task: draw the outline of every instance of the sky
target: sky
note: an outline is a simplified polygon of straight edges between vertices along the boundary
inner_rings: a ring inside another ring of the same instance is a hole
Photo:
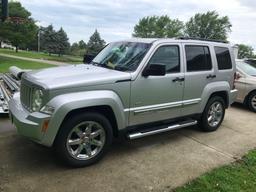
[[[107,42],[108,42],[130,38],[132,35],[134,26],[138,23],[139,19],[148,16],[157,15],[155,16],[167,15],[173,19],[178,19],[185,22],[196,13],[203,13],[215,10],[222,16],[228,16],[232,24],[232,31],[229,35],[229,39],[233,44],[242,43],[253,46],[256,50],[256,0],[168,0],[96,0],[19,0],[22,4],[25,7],[32,13],[32,17],[42,26],[46,26],[52,24],[57,31],[62,26],[67,33],[71,43],[81,40],[87,41],[96,28],[100,33],[102,38]]]

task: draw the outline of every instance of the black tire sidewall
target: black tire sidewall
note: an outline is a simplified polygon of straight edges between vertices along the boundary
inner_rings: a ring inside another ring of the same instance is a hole
[[[112,142],[113,136],[112,128],[110,123],[106,117],[98,113],[89,112],[87,113],[77,114],[65,120],[62,124],[55,141],[54,147],[59,159],[67,165],[74,167],[82,167],[87,166],[93,164],[97,162],[104,156]],[[72,129],[77,125],[82,122],[87,120],[90,121],[94,121],[100,124],[101,124],[105,131],[106,137],[105,143],[103,147],[99,153],[94,157],[90,159],[86,160],[79,160],[74,158],[70,155],[66,146],[66,142],[69,134]]]
[[[200,127],[203,131],[210,132],[217,130],[221,124],[225,116],[225,103],[223,99],[224,98],[222,98],[218,96],[214,96],[212,97],[211,97],[207,103],[203,113],[201,117],[200,123]],[[223,110],[223,114],[221,120],[217,125],[213,127],[209,125],[208,120],[208,112],[211,106],[215,101],[216,103],[216,101],[220,102],[222,105]]]
[[[251,93],[248,99],[248,106],[251,111],[256,112],[256,110],[252,105],[252,100],[254,96],[255,98],[256,92],[256,91],[255,91]]]

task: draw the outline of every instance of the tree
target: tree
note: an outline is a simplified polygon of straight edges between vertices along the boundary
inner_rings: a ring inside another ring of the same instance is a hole
[[[220,17],[218,13],[214,11],[209,11],[209,12],[201,14],[199,13],[192,17],[190,19],[185,25],[185,34],[190,37],[200,38],[220,40],[227,40],[228,34],[229,33],[231,32],[231,28],[232,26],[227,16],[221,17]]]
[[[250,58],[254,57],[254,55],[253,51],[254,51],[252,47],[244,44],[239,44],[238,47],[238,58],[241,59],[246,58]]]
[[[89,40],[87,44],[87,53],[90,54],[94,55],[98,53],[105,45],[106,44],[104,40],[102,39],[101,38],[99,33],[96,29],[95,31],[89,39]]]
[[[18,52],[19,47],[27,47],[28,44],[36,38],[38,28],[35,24],[35,22],[31,16],[31,13],[24,8],[19,2],[10,2],[9,5],[9,17],[5,22],[1,22],[0,25],[0,39],[7,41],[9,41],[12,45],[16,47],[16,52]]]
[[[167,38],[178,37],[183,35],[183,22],[182,22],[177,19],[172,20],[166,15],[164,16],[151,16],[145,17],[139,20],[139,23],[135,25],[134,30],[133,36],[135,37],[150,38]]]
[[[41,49],[44,51],[49,53],[49,56],[52,53],[56,53],[57,51],[57,39],[56,32],[51,24],[47,27],[42,27],[40,30],[41,36],[40,34],[41,44]]]
[[[76,42],[72,44],[70,49],[71,53],[73,53],[79,50],[80,48],[79,49],[79,44]]]
[[[56,34],[56,51],[60,57],[60,55],[62,55],[67,52],[70,47],[69,40],[66,33],[63,29],[62,26],[59,31]]]
[[[49,53],[49,55],[53,53],[57,54],[60,56],[68,51],[70,47],[69,40],[66,33],[63,29],[64,28],[60,28],[60,30],[56,32],[51,24],[47,27],[43,27],[40,29],[41,37],[41,49]]]
[[[86,43],[82,40],[81,39],[78,43],[79,49],[86,49]]]

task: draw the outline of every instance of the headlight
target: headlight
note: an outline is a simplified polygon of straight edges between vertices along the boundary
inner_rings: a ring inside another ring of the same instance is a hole
[[[43,91],[39,89],[34,89],[32,95],[32,111],[34,111],[35,112],[40,110],[42,106],[43,102]]]
[[[42,108],[40,111],[47,114],[53,114],[55,109],[54,107],[47,105],[46,105],[43,107]]]

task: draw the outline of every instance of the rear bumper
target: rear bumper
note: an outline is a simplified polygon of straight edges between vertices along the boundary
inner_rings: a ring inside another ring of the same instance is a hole
[[[28,138],[36,142],[44,145],[44,143],[42,143],[44,136],[44,132],[42,132],[42,128],[44,121],[48,121],[51,117],[49,115],[37,112],[31,113],[24,109],[20,102],[20,101],[19,97],[13,97],[9,102],[9,111],[10,109],[9,115],[12,122],[15,126],[17,129],[18,134],[19,134]]]
[[[235,102],[238,92],[238,90],[236,89],[234,89],[230,91],[229,96],[229,105],[230,105]]]

